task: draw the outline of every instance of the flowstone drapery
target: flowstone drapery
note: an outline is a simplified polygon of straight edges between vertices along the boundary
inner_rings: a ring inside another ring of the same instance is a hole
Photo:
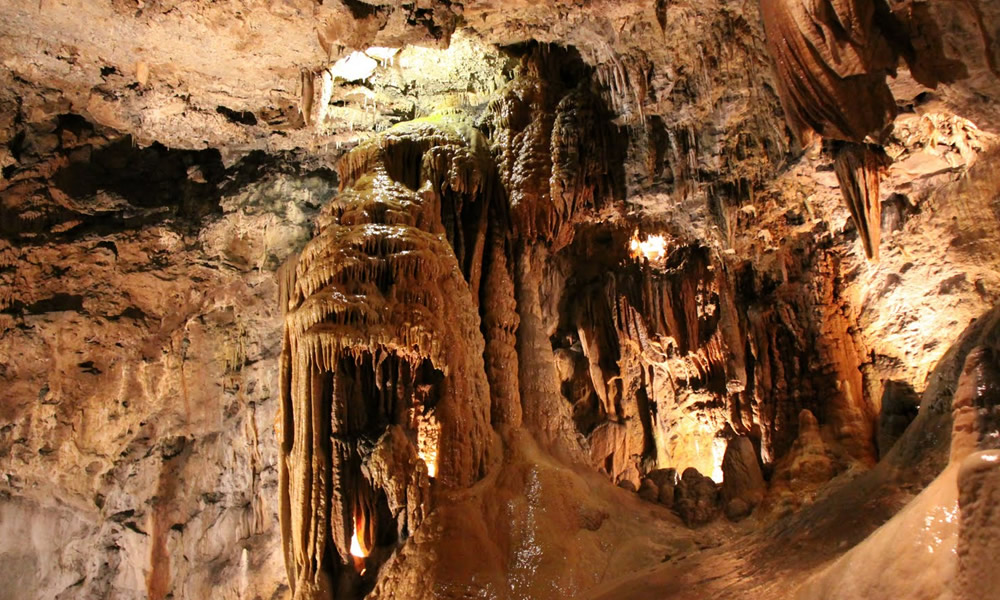
[[[281,517],[286,566],[295,599],[354,597],[371,588],[379,565],[416,529],[431,506],[431,486],[467,487],[484,475],[493,438],[490,422],[490,395],[483,363],[484,341],[476,308],[489,205],[495,191],[491,158],[478,132],[446,117],[404,124],[357,148],[339,163],[341,193],[323,210],[317,234],[296,260],[284,266],[280,303],[285,311],[285,335],[281,366]]]
[[[834,158],[837,178],[845,202],[857,227],[867,258],[877,260],[879,256],[881,210],[879,192],[881,173],[889,161],[881,148],[892,129],[897,110],[895,99],[887,83],[887,76],[894,75],[900,58],[905,58],[914,78],[930,88],[959,76],[960,70],[942,61],[933,45],[919,36],[910,39],[903,31],[920,28],[911,18],[901,17],[885,3],[868,0],[821,0],[815,3],[796,0],[761,0],[761,13],[771,56],[774,61],[777,87],[788,125],[800,140],[807,142],[816,135],[835,142]]]

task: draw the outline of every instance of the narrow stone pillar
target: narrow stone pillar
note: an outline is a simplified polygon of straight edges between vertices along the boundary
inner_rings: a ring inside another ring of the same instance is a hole
[[[1000,368],[995,351],[987,347],[979,346],[970,351],[966,358],[952,403],[953,419],[950,459],[951,463],[957,463],[976,450],[1000,449]]]
[[[956,579],[955,600],[983,600],[996,597],[1000,590],[1000,571],[995,563],[1000,554],[1000,450],[987,450],[969,455],[962,463],[958,479],[961,520],[957,550],[958,556],[958,573]]]
[[[957,546],[958,570],[955,582],[955,600],[980,600],[997,597],[1000,586],[1000,572],[995,563],[1000,553],[1000,366],[996,352],[991,348],[979,346],[967,355],[953,400],[953,424],[950,462],[960,464],[958,487],[960,515],[959,538]]]

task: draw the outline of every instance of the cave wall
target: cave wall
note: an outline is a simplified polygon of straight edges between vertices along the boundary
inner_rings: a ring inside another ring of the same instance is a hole
[[[391,598],[395,584],[417,590],[424,567],[453,594],[504,589],[498,578],[476,589],[457,584],[485,573],[517,573],[517,594],[594,587],[605,577],[578,567],[599,559],[623,573],[658,558],[635,541],[643,532],[617,524],[616,503],[637,514],[651,510],[555,470],[548,453],[635,486],[656,469],[693,467],[715,477],[730,438],[747,435],[778,496],[769,505],[790,508],[812,501],[810,490],[838,472],[871,465],[913,419],[921,392],[948,386],[934,371],[960,333],[998,302],[998,181],[993,177],[997,51],[988,32],[998,15],[990,3],[909,3],[940,30],[947,55],[961,59],[970,77],[928,92],[902,74],[890,84],[901,111],[885,147],[895,161],[882,179],[881,260],[869,263],[837,191],[832,161],[797,149],[784,128],[755,6],[596,3],[552,21],[546,5],[465,5],[466,26],[508,46],[475,74],[488,82],[440,83],[440,94],[478,118],[478,133],[488,138],[507,202],[428,227],[442,237],[434,256],[455,255],[447,290],[464,295],[462,340],[476,357],[462,367],[473,386],[475,432],[452,431],[477,441],[445,446],[475,456],[444,458],[460,491],[444,493],[436,513],[384,568],[372,594]],[[89,7],[86,20],[63,5],[15,3],[5,47],[40,48],[4,63],[0,201],[0,501],[5,590],[31,590],[35,597],[281,597],[289,592],[279,525],[281,315],[278,266],[343,214],[366,166],[332,174],[341,149],[363,138],[361,114],[377,129],[426,110],[400,90],[391,102],[351,109],[351,134],[313,141],[300,78],[329,61],[338,21],[364,20],[363,43],[390,40],[405,11],[387,6],[358,16],[334,2],[322,6],[322,35],[315,35],[312,8],[295,5],[260,37],[308,40],[306,57],[287,58],[261,70],[253,57],[212,67],[199,61],[137,59],[118,47],[101,56],[89,43],[93,28],[121,21],[138,30],[169,24],[147,44],[170,57],[193,35],[204,35],[223,54],[230,8],[209,7],[193,34],[175,26],[195,17],[170,3],[151,3],[138,13],[120,3]],[[414,15],[423,41],[448,38],[455,22],[452,8]],[[506,437],[502,455],[543,467],[489,470],[485,456],[491,429]],[[629,256],[629,242],[654,234],[669,240],[664,258],[646,261]],[[390,462],[396,449],[417,469],[407,433],[371,456]],[[926,459],[938,446],[907,443],[904,464]],[[543,544],[571,556],[560,566],[534,552]],[[941,393],[928,409],[947,420],[951,394]],[[249,73],[242,84],[211,88],[233,70]],[[820,480],[806,481],[807,458],[824,462]],[[91,34],[36,36],[72,29],[78,20]],[[342,534],[337,551],[347,567],[349,537]],[[523,425],[541,449],[513,434]],[[256,94],[280,79],[280,89],[267,98]],[[353,102],[346,85],[335,102]],[[676,529],[660,537],[687,541]]]
[[[275,272],[285,257],[309,239],[312,216],[337,179],[330,171],[299,170],[274,158],[252,157],[226,170],[214,153],[136,147],[131,139],[72,116],[53,115],[50,120],[21,128],[19,171],[4,182],[2,296],[2,439],[4,528],[2,596],[139,598],[198,597],[208,593],[235,598],[250,593],[270,596],[285,588],[277,515],[278,454],[273,425],[278,412],[276,372],[282,333]],[[52,144],[45,155],[27,149]]]

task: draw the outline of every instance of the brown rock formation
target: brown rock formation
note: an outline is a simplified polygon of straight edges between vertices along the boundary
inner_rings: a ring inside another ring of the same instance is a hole
[[[733,3],[725,0],[555,3],[481,0],[232,2],[11,0],[0,5],[0,449],[0,598],[449,598],[865,598],[936,597],[989,595],[995,477],[979,452],[995,444],[992,399],[1000,282],[999,157],[998,3],[914,0]],[[812,128],[830,139],[826,153],[798,152],[782,123],[782,101],[794,133]],[[946,467],[951,442],[983,464]],[[783,61],[768,70],[768,42]]]
[[[509,196],[513,233],[523,241],[544,240],[553,251],[559,250],[572,240],[575,224],[617,199],[622,182],[616,179],[622,147],[614,138],[616,132],[610,125],[610,114],[590,88],[590,69],[573,52],[558,46],[531,44],[524,51],[517,76],[490,107],[490,129],[500,176]]]
[[[749,438],[742,436],[732,440],[728,443],[722,463],[723,480],[721,490],[721,501],[727,516],[733,520],[746,516],[763,498],[767,487],[758,464],[757,455]]]
[[[799,414],[798,427],[798,437],[789,452],[775,466],[771,482],[769,503],[776,505],[785,510],[797,507],[813,498],[818,488],[836,474],[837,466],[831,450],[824,440],[815,416],[806,409]]]
[[[895,76],[898,59],[903,56],[916,67],[913,74],[927,86],[936,86],[939,80],[953,81],[958,72],[947,72],[939,61],[931,68],[929,53],[916,54],[911,40],[900,32],[903,26],[882,0],[823,0],[811,3],[800,0],[761,0],[761,11],[770,54],[775,64],[777,87],[789,126],[798,139],[809,143],[814,135],[842,142],[835,152],[836,173],[842,194],[857,228],[867,257],[877,261],[880,238],[881,208],[879,184],[886,157],[880,149],[865,145],[884,143],[897,112],[896,102],[886,80],[888,75]],[[939,41],[931,36],[927,42],[935,45]]]
[[[789,124],[796,135],[804,139],[814,132],[822,137],[863,143],[867,138],[877,143],[882,140],[885,128],[895,115],[896,107],[885,77],[895,71],[897,57],[884,30],[885,10],[880,11],[876,2],[860,0],[822,0],[812,3],[795,0],[761,0],[761,11],[769,49],[776,66],[778,90]]]
[[[859,233],[866,255],[869,259],[877,261],[879,256],[880,229],[882,220],[880,190],[881,172],[885,165],[887,157],[880,148],[859,144],[846,143],[836,151],[835,162],[835,171],[840,188]]]
[[[991,450],[1000,449],[1000,363],[993,348],[980,346],[974,349],[967,355],[952,403],[953,419],[950,460],[957,463],[965,456],[979,450]]]
[[[468,212],[487,214],[493,191],[489,158],[476,132],[442,121],[407,124],[350,153],[340,162],[341,191],[324,209],[318,234],[286,269],[281,293],[286,325],[282,364],[282,526],[289,577],[295,598],[324,598],[357,586],[351,555],[367,559],[360,575],[372,580],[389,547],[403,542],[417,527],[430,506],[427,477],[446,487],[466,487],[485,474],[491,440],[489,392],[482,360],[484,345],[475,308],[486,228],[467,231]]]
[[[970,600],[974,598],[986,598],[995,593],[1000,579],[991,559],[1000,548],[1000,538],[997,531],[1000,515],[997,511],[1000,504],[1000,452],[994,449],[971,454],[963,460],[958,478],[958,501],[961,512],[961,524],[957,546],[958,564],[955,597],[960,600]]]
[[[675,489],[673,508],[689,526],[702,525],[709,522],[717,516],[719,511],[719,490],[717,485],[711,478],[700,474],[694,467],[685,470]]]

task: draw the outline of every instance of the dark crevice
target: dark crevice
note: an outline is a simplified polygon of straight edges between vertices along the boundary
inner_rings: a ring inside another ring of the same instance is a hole
[[[10,314],[18,314],[22,313],[33,314],[41,314],[53,312],[69,311],[80,312],[83,310],[83,297],[78,295],[74,295],[62,293],[58,293],[54,295],[26,305],[20,302],[15,302],[2,312]]]
[[[253,112],[247,111],[238,111],[221,105],[217,107],[216,112],[222,115],[231,122],[238,124],[250,126],[255,126],[258,122],[256,117]]]
[[[296,159],[288,154],[269,155],[255,150],[229,168],[225,167],[217,150],[175,150],[157,143],[145,148],[137,147],[129,136],[109,141],[95,134],[93,125],[79,115],[65,114],[57,117],[55,133],[60,141],[54,151],[69,158],[68,163],[54,171],[48,179],[23,179],[8,183],[4,191],[12,200],[0,206],[0,236],[26,244],[42,244],[54,241],[72,242],[92,235],[105,236],[165,222],[178,231],[198,231],[204,220],[222,214],[220,199],[237,193],[246,186],[280,173],[291,173],[336,182],[336,175],[328,169],[305,171],[296,166]],[[35,134],[28,138],[23,130],[8,145],[17,158],[27,146],[35,147]],[[4,169],[4,177],[14,176],[21,166],[10,165]],[[102,241],[96,244],[118,253],[112,242]],[[68,197],[70,201],[57,200],[56,195]]]
[[[363,20],[374,15],[376,15],[383,10],[381,7],[368,4],[359,0],[341,0],[342,4],[348,9],[355,20]]]

